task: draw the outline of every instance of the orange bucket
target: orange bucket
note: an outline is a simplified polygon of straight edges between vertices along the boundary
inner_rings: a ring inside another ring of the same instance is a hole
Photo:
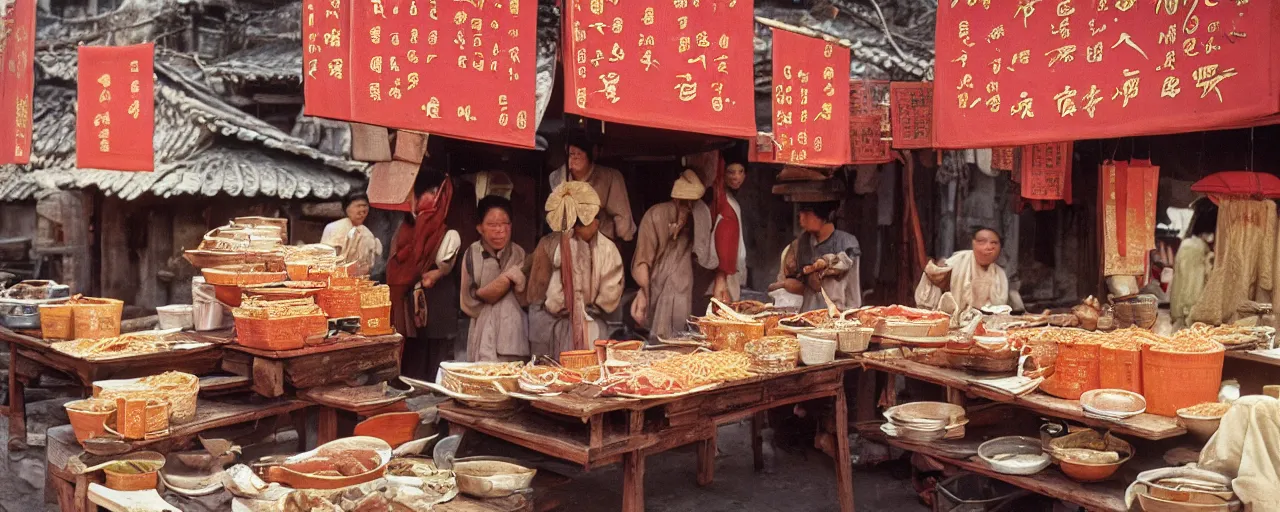
[[[1175,416],[1177,410],[1205,402],[1216,402],[1221,385],[1225,351],[1221,349],[1212,352],[1200,353],[1168,352],[1145,347],[1142,356],[1143,368],[1142,372],[1144,396],[1147,401],[1147,413],[1171,417]]]

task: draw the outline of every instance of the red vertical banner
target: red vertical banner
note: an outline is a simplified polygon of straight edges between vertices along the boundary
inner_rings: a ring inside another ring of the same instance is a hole
[[[858,115],[850,116],[849,135],[852,155],[850,164],[879,164],[893,161],[889,143],[883,139],[881,129],[881,116],[877,114],[871,115]]]
[[[776,154],[777,161],[804,165],[837,166],[849,163],[851,156],[849,141],[849,87],[850,53],[848,49],[835,43],[774,28],[773,34],[773,135],[780,146]]]
[[[304,0],[302,10],[304,106],[305,115],[345,120],[351,119],[351,82],[350,78],[351,52],[351,17],[350,2],[342,0]]]
[[[892,132],[892,147],[903,149],[916,149],[931,148],[933,144],[932,112],[933,108],[933,84],[929,82],[892,82],[890,88],[890,105]]]
[[[0,120],[0,164],[29,164],[32,138],[32,114],[34,75],[34,56],[36,0],[17,0],[0,20]]]
[[[742,138],[756,135],[753,80],[753,3],[749,0],[566,0],[564,60],[565,112],[621,123]]]
[[[1067,199],[1066,193],[1069,189],[1070,170],[1072,161],[1073,142],[1062,142],[1058,143],[1039,144],[1023,147],[1021,193],[1024,198],[1038,200],[1060,200]]]
[[[1150,165],[1149,161],[1107,162],[1100,166],[1101,197],[1104,258],[1104,275],[1142,275],[1146,269],[1148,251],[1154,248],[1154,233],[1156,217],[1159,167]]]
[[[154,43],[137,45],[117,47],[81,46],[78,50],[76,157],[76,167],[88,169],[135,171],[154,171],[154,75],[153,71]]]
[[[1014,156],[1015,148],[1011,147],[997,147],[992,149],[992,161],[991,166],[993,170],[1014,171]]]
[[[886,80],[850,80],[850,117],[872,115],[878,116],[881,121],[881,139],[888,139],[892,137],[892,131],[890,119],[890,82]]]
[[[529,0],[353,0],[350,73],[353,121],[524,148],[535,147],[536,111],[537,3]]]

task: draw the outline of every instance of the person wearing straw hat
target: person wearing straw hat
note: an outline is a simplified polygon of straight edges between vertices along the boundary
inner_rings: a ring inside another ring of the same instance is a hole
[[[467,361],[513,361],[526,359],[530,353],[526,316],[517,298],[523,291],[526,281],[523,269],[525,250],[511,242],[511,202],[500,196],[486,196],[477,207],[478,216],[477,229],[481,239],[472,244],[462,256],[460,302],[461,309],[472,318],[468,336]]]
[[[673,184],[670,201],[655,205],[646,212],[640,225],[636,251],[632,264],[632,274],[640,288],[631,306],[632,317],[639,325],[648,327],[652,337],[666,337],[686,329],[692,306],[694,273],[692,212],[705,192],[705,187],[694,171],[686,170]]]
[[[550,272],[544,303],[530,305],[530,340],[535,354],[556,355],[566,351],[590,349],[595,341],[609,336],[603,316],[617,310],[624,290],[624,266],[621,255],[615,244],[600,232],[598,215],[601,209],[599,196],[589,184],[571,181],[561,184],[549,196],[545,205],[547,223],[560,235],[558,242],[551,251]],[[571,257],[565,258],[566,248]]]

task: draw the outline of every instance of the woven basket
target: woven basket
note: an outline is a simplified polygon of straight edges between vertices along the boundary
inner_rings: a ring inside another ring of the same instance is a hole
[[[558,360],[563,367],[574,370],[580,370],[587,367],[600,364],[596,351],[592,350],[576,350],[561,352]]]
[[[837,345],[836,341],[819,338],[801,334],[798,338],[800,349],[800,359],[806,365],[815,365],[828,363],[834,361],[836,352]]]
[[[718,351],[725,350],[741,352],[745,350],[745,346],[747,342],[765,337],[765,325],[761,323],[736,322],[728,320],[711,320],[703,319],[698,321],[699,328],[705,335],[713,350]]]
[[[509,392],[519,390],[519,375],[501,376],[474,376],[456,372],[451,369],[468,363],[441,363],[441,384],[444,388],[456,393],[482,398],[501,399],[506,397],[502,390]]]
[[[867,350],[876,329],[868,327],[853,327],[855,328],[844,329],[837,333],[838,351],[844,353],[859,353]]]
[[[160,400],[169,403],[170,423],[177,424],[187,423],[195,419],[199,389],[199,378],[194,375],[181,372],[166,372],[165,376],[173,376],[174,383],[153,383],[148,381],[161,378],[157,376],[111,381],[94,382],[94,397],[109,400],[123,399],[140,400]]]
[[[40,319],[43,338],[47,340],[69,340],[74,339],[74,305],[67,303],[61,304],[43,304],[39,306]]]
[[[776,336],[748,342],[745,347],[745,351],[750,360],[750,371],[759,374],[765,374],[780,373],[793,370],[797,367],[797,362],[800,351],[800,344],[795,338],[784,336]]]
[[[121,300],[105,298],[82,298],[73,306],[74,334],[75,339],[100,339],[118,336],[120,332],[120,323],[124,304]]]
[[[316,296],[316,301],[328,318],[361,317],[361,299],[359,287],[351,286],[330,286],[320,291]]]

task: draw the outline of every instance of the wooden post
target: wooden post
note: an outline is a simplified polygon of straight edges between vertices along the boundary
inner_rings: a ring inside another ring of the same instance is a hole
[[[562,284],[563,284],[565,305],[570,314],[572,343],[575,350],[584,350],[591,349],[586,339],[585,304],[578,303],[573,277],[573,260],[571,246],[571,238],[575,233],[571,230],[561,233],[560,247],[561,263],[560,267]]]
[[[9,437],[7,445],[10,451],[21,451],[27,449],[26,438],[24,385],[17,375],[19,357],[17,347],[10,343],[10,363],[8,376],[9,396]]]
[[[755,471],[762,471],[764,467],[762,431],[767,420],[767,412],[762,411],[754,414],[751,420],[751,430],[754,467]]]
[[[284,395],[284,365],[283,361],[254,357],[252,367],[252,387],[254,391],[263,396],[270,398],[278,397]]]
[[[855,401],[856,412],[855,417],[856,422],[872,421],[876,419],[877,399],[876,395],[877,373],[873,370],[865,368],[858,373],[857,386]]]
[[[318,414],[319,418],[317,426],[317,446],[336,440],[338,438],[337,425],[337,413],[336,409],[321,405],[318,409]]]
[[[590,433],[589,447],[592,449],[598,449],[603,446],[604,428],[604,423],[605,423],[603,414],[597,414],[590,417],[589,421]]]
[[[846,397],[843,384],[837,390],[835,397],[836,455],[835,468],[841,512],[855,512],[854,493],[850,450],[848,439],[848,414]]]
[[[697,455],[697,466],[698,470],[697,481],[698,485],[704,487],[709,485],[714,481],[715,461],[717,446],[717,434],[716,429],[712,428],[711,434],[710,438],[699,441]]]
[[[623,480],[622,512],[644,512],[644,488],[645,466],[645,454],[638,450],[625,453],[623,457],[624,481]]]

